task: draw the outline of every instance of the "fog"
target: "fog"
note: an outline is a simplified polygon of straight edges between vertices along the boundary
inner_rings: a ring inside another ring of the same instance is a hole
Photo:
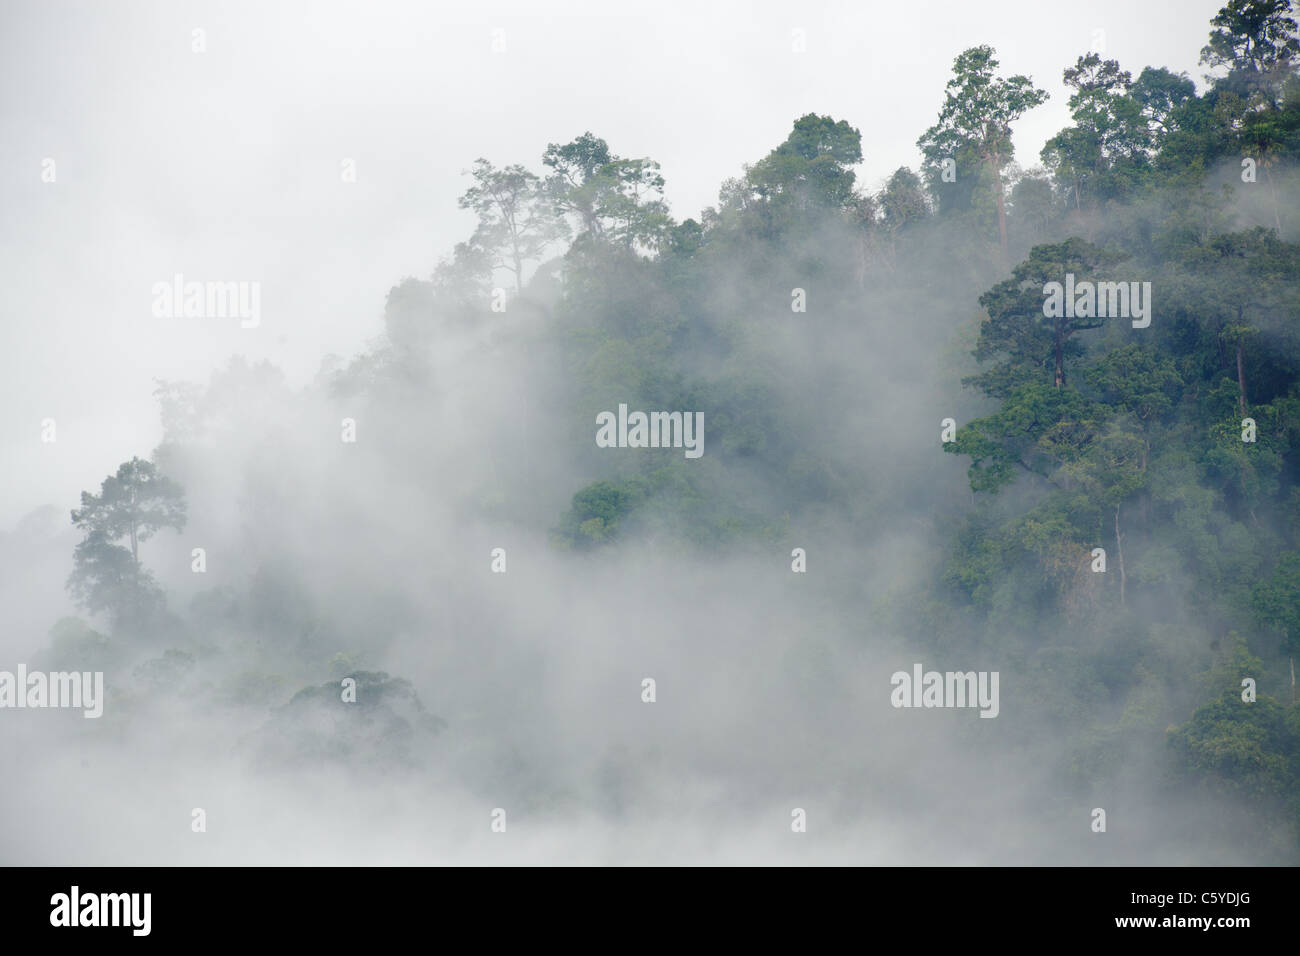
[[[567,260],[558,241],[527,283],[499,314],[484,299],[463,315],[429,281],[476,222],[457,202],[476,156],[541,171],[542,150],[591,130],[620,155],[660,161],[669,209],[681,221],[719,203],[719,186],[771,151],[810,110],[846,120],[863,133],[858,185],[875,193],[898,166],[920,164],[915,140],[934,119],[956,53],[981,41],[997,47],[1005,72],[1031,74],[1053,97],[1014,128],[1023,167],[1070,118],[1060,74],[1103,28],[1109,57],[1190,72],[1218,2],[1188,4],[1000,5],[995,17],[963,3],[887,9],[846,4],[668,5],[621,16],[598,4],[9,4],[0,16],[4,300],[0,440],[7,476],[0,495],[0,669],[104,670],[107,687],[103,718],[61,709],[0,710],[0,863],[40,865],[421,864],[1248,864],[1292,859],[1264,839],[1246,801],[1170,784],[1152,738],[1136,733],[1094,774],[1072,727],[1118,716],[1126,705],[1044,666],[1045,653],[1125,655],[1125,628],[1141,628],[1169,663],[1161,705],[1187,719],[1213,652],[1181,637],[1196,627],[1191,580],[1172,571],[1145,605],[1138,586],[1124,627],[1091,630],[1064,617],[1049,634],[1008,625],[1000,638],[935,596],[952,532],[974,505],[965,458],[941,451],[940,420],[970,421],[993,405],[969,387],[982,293],[1003,275],[969,260],[942,228],[859,280],[805,266],[846,254],[844,234],[819,224],[792,258],[765,264],[720,254],[699,261],[699,311],[680,317],[614,259]],[[140,559],[166,595],[165,615],[135,630],[78,607],[65,588],[81,533],[68,520],[80,496],[137,454],[184,488],[188,522],[140,542]],[[562,533],[575,493],[594,482],[647,476],[667,475],[613,543],[583,548]],[[705,408],[704,451],[596,447],[596,414],[623,404],[647,411]],[[1001,672],[1000,713],[891,706],[891,674],[925,670]],[[180,272],[186,279],[260,282],[261,320],[156,318],[151,288]],[[599,343],[574,291],[622,268],[609,293],[653,328]],[[680,381],[658,378],[639,356],[666,337]],[[72,616],[103,637],[58,641],[52,628]],[[1272,223],[1268,204],[1236,208],[1240,226]],[[1017,485],[999,505],[1012,511],[1042,491]],[[357,703],[335,708],[343,678],[356,678]],[[793,27],[808,29],[809,53],[787,53]],[[697,521],[706,508],[728,532],[706,538]],[[1108,832],[1090,832],[1092,808],[1106,808]],[[793,287],[807,289],[808,312],[791,313]],[[57,182],[40,180],[45,157],[57,161]],[[192,52],[192,29],[206,30],[206,52]]]

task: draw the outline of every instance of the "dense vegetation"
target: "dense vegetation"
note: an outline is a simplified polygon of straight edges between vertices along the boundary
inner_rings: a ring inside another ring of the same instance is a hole
[[[315,758],[333,751],[297,717],[332,703],[324,677],[358,673],[390,712],[357,712],[357,745],[400,762],[414,733],[443,731],[404,682],[359,666],[371,643],[414,626],[421,609],[403,588],[360,575],[347,585],[358,624],[316,603],[294,545],[353,505],[305,500],[272,467],[243,478],[236,545],[252,583],[205,590],[180,614],[142,563],[137,543],[200,512],[235,495],[208,443],[233,421],[264,419],[245,450],[256,473],[257,446],[318,425],[310,402],[322,401],[363,423],[371,465],[339,462],[333,477],[362,489],[377,461],[483,521],[545,534],[554,559],[582,563],[644,544],[704,562],[744,554],[781,566],[803,546],[834,627],[887,633],[937,656],[962,651],[1002,667],[1011,744],[1054,738],[1061,792],[1097,795],[1136,763],[1162,770],[1161,785],[1220,795],[1245,815],[1261,859],[1295,859],[1300,821],[1300,720],[1292,668],[1300,638],[1300,285],[1296,163],[1300,158],[1300,41],[1288,0],[1232,0],[1211,23],[1204,85],[1156,66],[1135,72],[1091,52],[1064,71],[1073,123],[1050,140],[1032,169],[1014,162],[1011,124],[1047,97],[1027,76],[1002,77],[994,50],[980,45],[958,56],[934,126],[918,132],[923,168],[900,168],[873,192],[854,173],[869,145],[847,120],[812,114],[797,118],[787,139],[722,185],[717,206],[680,222],[669,214],[658,164],[619,156],[592,132],[545,148],[537,171],[478,160],[460,205],[478,215],[478,227],[428,279],[407,278],[387,296],[384,337],[348,364],[327,366],[307,396],[291,394],[274,369],[235,362],[206,389],[170,382],[159,387],[167,438],[149,462],[128,462],[73,514],[84,533],[70,586],[89,612],[102,615],[111,636],[61,621],[50,654],[132,662],[141,681],[202,670],[204,650],[239,658],[282,752],[288,725],[311,738],[296,751]],[[496,435],[472,446],[475,481],[457,482],[436,439],[456,382],[444,350],[469,335],[465,362],[500,363],[536,386],[527,399],[556,422],[548,435]],[[706,453],[693,461],[674,448],[606,455],[592,443],[597,413],[618,408],[703,411]],[[1044,286],[1074,280],[1150,282],[1151,321],[1044,315]],[[890,563],[901,538],[921,541],[906,573],[868,590],[857,583]],[[1243,700],[1243,680],[1257,683],[1257,700]]]

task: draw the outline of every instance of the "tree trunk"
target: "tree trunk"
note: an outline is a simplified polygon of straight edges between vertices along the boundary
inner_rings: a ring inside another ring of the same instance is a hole
[[[1064,337],[1060,325],[1060,321],[1058,318],[1054,332],[1055,379],[1054,382],[1056,388],[1061,388],[1065,383],[1065,377],[1063,361],[1063,353]]]
[[[989,155],[989,162],[992,170],[999,229],[1001,251],[1004,264],[1006,264],[1009,258],[1005,205],[997,152],[996,151]]]
[[[1277,197],[1276,188],[1271,176],[1268,165],[1262,163],[1266,180],[1267,180],[1272,200],[1271,205],[1275,223],[1278,238],[1283,239],[1282,229],[1278,210],[1279,204]]]
[[[1117,503],[1115,513],[1115,526],[1116,546],[1120,575],[1120,594],[1122,607],[1126,604],[1126,577],[1122,547],[1122,538],[1120,528],[1120,505]]]
[[[1239,388],[1239,402],[1241,414],[1244,418],[1246,415],[1246,387],[1244,377],[1243,348],[1243,341],[1239,339],[1237,345],[1236,354],[1237,376]]]
[[[131,493],[131,512],[130,539],[133,561],[138,570],[139,565],[138,556],[138,536],[137,532],[138,526],[138,513],[136,509],[137,498],[136,489],[132,486]]]
[[[1244,376],[1244,364],[1243,360],[1244,338],[1238,338],[1236,353],[1237,374],[1239,389],[1239,401],[1240,411],[1244,421],[1246,415],[1246,386]],[[1248,501],[1248,474],[1245,455],[1241,461],[1243,501]],[[1253,507],[1248,504],[1248,510],[1255,524],[1258,525],[1258,520],[1255,514]],[[1242,316],[1242,308],[1238,307],[1238,323],[1240,324]]]

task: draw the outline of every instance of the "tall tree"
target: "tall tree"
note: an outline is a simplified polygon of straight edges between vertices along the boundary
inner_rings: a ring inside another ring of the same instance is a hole
[[[81,604],[93,612],[109,611],[117,623],[141,621],[162,604],[161,591],[139,561],[139,544],[163,528],[183,529],[186,522],[186,506],[181,486],[160,474],[153,463],[135,457],[102,482],[100,495],[82,492],[80,509],[71,511],[72,523],[86,534],[74,551],[74,569],[68,580],[69,589]],[[126,538],[129,548],[116,543]]]
[[[1193,313],[1206,331],[1231,351],[1223,354],[1223,364],[1237,384],[1239,413],[1245,417],[1250,403],[1246,370],[1249,363],[1251,343],[1260,332],[1270,336],[1276,349],[1292,333],[1293,317],[1300,306],[1300,247],[1281,241],[1261,227],[1246,231],[1219,234],[1203,245],[1192,248],[1183,258],[1188,279],[1173,286],[1173,300]]]
[[[903,230],[911,224],[923,220],[930,212],[920,177],[908,167],[900,167],[890,177],[876,199],[880,225],[887,238],[888,260],[892,269],[896,261],[898,241]]]
[[[854,198],[855,174],[852,167],[863,161],[860,132],[845,121],[810,113],[798,119],[786,140],[766,157],[749,168],[747,178],[759,197],[770,200],[782,199],[801,211],[813,205],[829,208],[846,208]]]
[[[920,178],[908,167],[900,167],[891,175],[884,188],[877,198],[883,223],[892,235],[896,235],[898,231],[910,223],[925,217],[928,211]]]
[[[1286,93],[1300,70],[1300,36],[1297,32],[1297,22],[1291,15],[1293,0],[1231,0],[1213,20],[1208,44],[1202,49],[1200,63],[1227,71],[1221,77],[1206,76],[1212,81],[1216,112],[1229,135],[1225,137],[1257,162],[1271,195],[1275,227],[1280,237],[1283,231],[1278,209],[1281,204],[1272,172],[1279,159],[1300,151],[1300,125],[1294,108],[1284,109]]]
[[[604,140],[588,132],[567,144],[548,144],[542,162],[553,171],[545,181],[546,193],[558,215],[574,215],[580,226],[579,239],[586,241],[610,241],[629,247],[657,248],[665,239],[672,224],[663,196],[664,183],[658,163],[648,159],[625,159],[612,154]]]
[[[998,64],[991,46],[981,45],[965,51],[954,60],[954,76],[947,84],[945,101],[936,123],[919,138],[918,144],[930,165],[937,166],[954,157],[965,147],[973,148],[987,166],[993,184],[1003,259],[1008,256],[1005,200],[1003,189],[1002,171],[1013,158],[1010,127],[1023,113],[1049,99],[1047,92],[1034,87],[1032,81],[1023,74],[1001,79],[993,74]]]
[[[1102,60],[1097,53],[1080,56],[1074,67],[1064,70],[1063,82],[1074,90],[1068,102],[1076,126],[1061,131],[1044,146],[1040,158],[1055,171],[1058,181],[1072,192],[1076,210],[1082,207],[1082,194],[1088,190],[1092,201],[1122,195],[1132,186],[1140,168],[1147,165],[1146,151],[1150,138],[1147,119],[1143,114],[1143,104],[1129,94],[1132,86],[1131,73],[1121,70],[1116,60]]]
[[[1227,74],[1215,81],[1216,89],[1229,89],[1259,107],[1275,107],[1284,82],[1300,62],[1300,38],[1297,34],[1297,21],[1291,17],[1292,0],[1230,0],[1211,21],[1212,31],[1207,44],[1202,48],[1200,62],[1215,68],[1226,68]]]
[[[1185,74],[1176,74],[1165,68],[1145,67],[1130,88],[1129,93],[1138,104],[1147,125],[1149,143],[1153,150],[1159,149],[1165,139],[1175,128],[1176,111],[1186,102],[1196,96],[1194,83]]]
[[[1100,265],[1112,263],[1116,257],[1083,240],[1074,237],[1062,243],[1039,245],[1031,250],[1028,259],[1016,266],[1011,276],[979,298],[990,319],[981,325],[975,355],[980,361],[1000,357],[1003,363],[970,379],[989,394],[1001,397],[1014,385],[1042,380],[1047,373],[1057,389],[1066,384],[1066,359],[1079,351],[1072,337],[1078,332],[1101,327],[1105,319],[1097,316],[1095,307],[1090,314],[1066,314],[1064,308],[1052,316],[1045,304],[1047,283],[1063,283],[1069,273],[1078,281],[1091,278]]]
[[[1271,576],[1259,583],[1253,590],[1251,596],[1251,605],[1257,621],[1265,627],[1276,629],[1282,633],[1285,649],[1288,654],[1290,667],[1291,704],[1296,704],[1296,689],[1294,656],[1300,645],[1300,553],[1290,552],[1281,556]]]
[[[1063,465],[1063,471],[1077,480],[1093,503],[1113,510],[1113,523],[1120,584],[1120,604],[1126,604],[1127,578],[1124,559],[1123,543],[1124,535],[1121,528],[1121,505],[1142,488],[1147,479],[1148,446],[1140,430],[1133,426],[1134,418],[1125,416],[1112,421],[1089,442],[1081,455]]]
[[[547,246],[567,232],[563,218],[554,214],[552,203],[546,201],[540,178],[519,164],[497,169],[485,158],[478,158],[469,172],[475,182],[459,199],[460,208],[473,210],[480,217],[472,243],[492,254],[494,266],[508,269],[514,276],[516,292],[522,292],[525,263],[540,260]]]
[[[100,495],[81,492],[81,508],[71,511],[73,525],[89,534],[100,533],[110,542],[125,538],[129,540],[132,560],[139,565],[138,545],[163,528],[183,529],[187,519],[183,489],[176,483],[160,473],[152,462],[136,457],[121,465],[116,474],[108,477],[102,482]]]

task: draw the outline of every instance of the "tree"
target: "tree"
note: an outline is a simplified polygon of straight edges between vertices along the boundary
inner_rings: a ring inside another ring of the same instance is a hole
[[[182,530],[186,522],[186,507],[181,487],[158,472],[154,463],[136,458],[119,466],[118,472],[103,481],[99,496],[82,491],[81,508],[71,511],[72,523],[87,535],[74,551],[74,568],[67,585],[79,603],[92,612],[109,611],[117,622],[140,622],[162,606],[162,593],[150,575],[140,564],[138,546],[164,527]],[[129,541],[129,549],[117,543],[124,538]]]
[[[1130,345],[1110,350],[1085,370],[1082,379],[1101,401],[1117,411],[1132,414],[1145,432],[1149,432],[1161,418],[1173,410],[1185,384],[1173,360],[1155,350],[1136,345]]]
[[[1120,603],[1125,605],[1127,583],[1121,526],[1121,504],[1145,485],[1149,447],[1140,431],[1124,420],[1110,422],[1107,428],[1088,444],[1086,450],[1075,460],[1065,465],[1063,470],[1072,477],[1078,479],[1091,500],[1097,504],[1113,508],[1114,528],[1120,585]]]
[[[151,574],[134,560],[127,549],[111,542],[101,530],[90,532],[74,551],[74,568],[67,581],[67,586],[77,603],[92,613],[107,612],[116,626],[141,624],[162,608],[163,595]]]
[[[995,494],[1015,481],[1021,470],[1051,481],[1058,469],[1083,455],[1096,438],[1098,420],[1105,410],[1071,388],[1055,388],[1040,382],[1022,384],[1009,390],[997,413],[974,420],[959,430],[955,441],[942,445],[945,452],[970,456],[968,475],[971,491]]]
[[[444,720],[429,712],[411,682],[384,672],[349,670],[345,676],[353,682],[343,691],[340,679],[301,688],[285,705],[275,709],[267,724],[249,736],[245,745],[256,760],[267,767],[338,761],[350,766],[360,764],[373,768],[417,765],[432,740],[448,726]],[[345,701],[344,694],[350,692],[353,698]]]
[[[646,502],[651,490],[647,481],[640,478],[631,478],[622,482],[603,480],[592,483],[573,495],[571,507],[554,533],[558,542],[567,547],[588,548],[617,540],[621,523]]]
[[[575,215],[580,226],[579,240],[615,242],[629,248],[636,246],[654,249],[665,239],[672,222],[662,198],[664,183],[658,163],[648,159],[623,159],[612,154],[604,140],[588,132],[567,144],[548,144],[542,162],[554,171],[545,181],[546,194],[556,215]]]
[[[888,240],[884,245],[888,256],[887,261],[891,269],[895,268],[898,246],[901,234],[909,225],[923,220],[930,212],[920,177],[908,167],[901,167],[892,174],[882,190],[875,198],[872,222],[865,224],[864,232],[873,237],[881,231]]]
[[[1147,119],[1143,114],[1143,104],[1129,94],[1132,87],[1131,73],[1121,70],[1116,60],[1102,60],[1098,54],[1090,53],[1077,59],[1075,66],[1064,71],[1063,82],[1074,90],[1068,102],[1076,125],[1060,132],[1044,146],[1041,155],[1044,163],[1055,170],[1058,180],[1073,192],[1075,209],[1082,207],[1082,194],[1087,187],[1093,200],[1125,194],[1133,184],[1137,171],[1147,163],[1146,150],[1150,139]]]
[[[798,119],[786,140],[779,146],[748,170],[747,180],[759,197],[773,201],[783,201],[802,211],[813,205],[831,209],[848,207],[854,198],[855,174],[851,168],[862,161],[860,132],[845,121],[810,113]]]
[[[1031,242],[1046,235],[1056,218],[1056,213],[1051,180],[1041,169],[1035,169],[1021,176],[1011,190],[1010,203],[1010,218],[1012,230],[1020,237]]]
[[[1105,320],[1099,317],[1060,314],[1051,316],[1045,314],[1044,287],[1049,282],[1063,283],[1069,272],[1079,281],[1089,278],[1100,265],[1114,261],[1114,257],[1081,239],[1073,238],[1061,243],[1036,246],[1030,252],[1029,258],[1015,268],[1011,278],[1003,281],[979,298],[990,319],[981,328],[974,355],[982,360],[1004,355],[1004,363],[969,380],[994,396],[1004,395],[1011,386],[1029,381],[1040,381],[1047,369],[1051,367],[1055,387],[1060,388],[1066,383],[1066,358],[1079,351],[1071,337],[1077,332],[1101,327]]]
[[[892,235],[896,235],[898,231],[910,223],[924,218],[928,211],[920,178],[908,167],[901,167],[892,174],[878,198],[882,219],[885,226]]]
[[[497,169],[486,159],[478,158],[469,173],[475,182],[459,199],[460,208],[473,210],[480,218],[472,242],[490,253],[494,257],[493,266],[506,268],[514,274],[516,292],[521,292],[525,262],[540,260],[547,246],[568,232],[564,220],[555,214],[552,204],[547,202],[540,178],[519,164]]]
[[[1238,411],[1245,417],[1249,404],[1246,370],[1250,343],[1260,331],[1282,340],[1291,333],[1295,311],[1300,305],[1300,247],[1281,241],[1260,226],[1251,230],[1217,235],[1206,244],[1191,249],[1183,260],[1189,277],[1176,288],[1176,300],[1194,311],[1205,328],[1233,353],[1227,361],[1238,388]]]
[[[1290,662],[1291,704],[1296,703],[1296,692],[1294,656],[1300,645],[1300,553],[1290,552],[1280,558],[1271,576],[1257,585],[1251,594],[1251,604],[1257,621],[1264,626],[1282,632]]]
[[[115,475],[110,476],[102,482],[100,495],[81,492],[81,508],[71,512],[73,525],[89,534],[99,533],[112,543],[124,537],[129,538],[132,561],[139,565],[138,545],[163,528],[183,530],[187,517],[183,489],[176,483],[160,474],[152,462],[135,458],[122,464]]]
[[[1188,101],[1195,98],[1195,84],[1184,74],[1175,74],[1164,68],[1145,67],[1130,88],[1129,93],[1139,106],[1143,117],[1146,121],[1150,146],[1157,150],[1173,130],[1178,108]]]
[[[973,148],[989,170],[994,190],[1003,259],[1007,256],[1006,216],[1001,171],[1014,158],[1009,126],[1028,110],[1048,100],[1046,91],[1035,88],[1029,78],[1018,74],[1006,79],[993,76],[998,65],[992,46],[982,45],[964,51],[954,62],[954,76],[947,84],[945,101],[936,124],[923,133],[917,144],[932,166],[940,166],[945,159],[955,158],[964,147]]]
[[[1297,743],[1294,726],[1286,720],[1287,712],[1271,698],[1262,697],[1249,706],[1243,706],[1237,689],[1230,689],[1198,709],[1192,718],[1169,733],[1169,744],[1180,760],[1212,781],[1217,790],[1246,795],[1255,801],[1293,792],[1296,775],[1288,765]]]
[[[1289,16],[1293,0],[1230,0],[1210,23],[1214,28],[1206,45],[1202,48],[1200,62],[1215,68],[1227,68],[1227,75],[1215,81],[1215,88],[1233,92],[1256,107],[1276,108],[1277,98],[1286,79],[1293,72],[1300,57],[1300,40],[1297,36],[1297,22]]]

